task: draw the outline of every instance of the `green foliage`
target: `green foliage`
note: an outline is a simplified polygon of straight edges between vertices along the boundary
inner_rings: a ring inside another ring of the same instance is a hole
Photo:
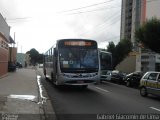
[[[113,53],[114,53],[115,47],[115,45],[113,41],[109,42],[109,43],[107,47],[107,51]]]
[[[117,67],[115,66],[117,65],[127,56],[130,51],[131,53],[132,48],[132,44],[130,40],[126,39],[121,40],[116,46],[113,42],[109,42],[108,46],[107,47],[107,51],[112,53],[113,63],[113,68]]]
[[[31,60],[30,62],[33,64],[39,63],[43,63],[43,55],[42,54],[38,54],[40,53],[34,48],[33,47],[30,51],[26,52],[26,53],[30,54]]]
[[[135,34],[136,40],[138,43],[142,43],[145,47],[150,49],[156,52],[160,53],[160,46],[159,48],[160,42],[160,20],[156,18],[153,18],[147,21],[136,30]]]

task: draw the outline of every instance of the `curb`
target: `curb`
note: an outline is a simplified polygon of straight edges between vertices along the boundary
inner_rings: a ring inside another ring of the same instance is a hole
[[[35,68],[35,69],[37,76],[37,82],[39,90],[38,89],[39,93],[39,99],[40,103],[39,101],[40,107],[41,120],[57,120],[56,115],[52,106],[51,101],[49,98],[49,97],[44,87],[41,83],[41,80],[43,76],[41,72],[37,70],[39,69]],[[42,76],[39,78],[39,83],[38,80],[38,76]]]

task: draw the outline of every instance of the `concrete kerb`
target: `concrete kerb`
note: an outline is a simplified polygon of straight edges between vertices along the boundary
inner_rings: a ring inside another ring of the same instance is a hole
[[[57,120],[56,115],[52,106],[51,102],[47,93],[45,89],[41,83],[41,80],[43,76],[41,72],[36,68],[38,67],[35,67],[35,69],[37,76],[37,82],[39,89],[39,102],[40,100],[39,104],[42,105],[39,107],[41,108],[40,111],[41,116],[42,114],[44,115],[40,117],[43,119],[48,120]]]

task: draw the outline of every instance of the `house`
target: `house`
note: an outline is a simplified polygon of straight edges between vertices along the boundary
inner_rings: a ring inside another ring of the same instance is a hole
[[[14,40],[11,38],[10,33],[10,28],[1,14],[0,15],[0,78],[1,78],[7,75],[8,71],[8,63],[11,57],[12,59],[14,55],[13,56],[13,52],[11,53],[10,54],[10,49],[15,49],[14,52],[15,53],[16,53],[16,49],[13,47],[9,47],[10,44],[15,44]]]

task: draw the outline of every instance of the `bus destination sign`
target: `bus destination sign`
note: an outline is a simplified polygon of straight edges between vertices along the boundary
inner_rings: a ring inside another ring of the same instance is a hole
[[[81,41],[65,41],[64,44],[66,46],[91,46],[93,44],[91,42]]]

